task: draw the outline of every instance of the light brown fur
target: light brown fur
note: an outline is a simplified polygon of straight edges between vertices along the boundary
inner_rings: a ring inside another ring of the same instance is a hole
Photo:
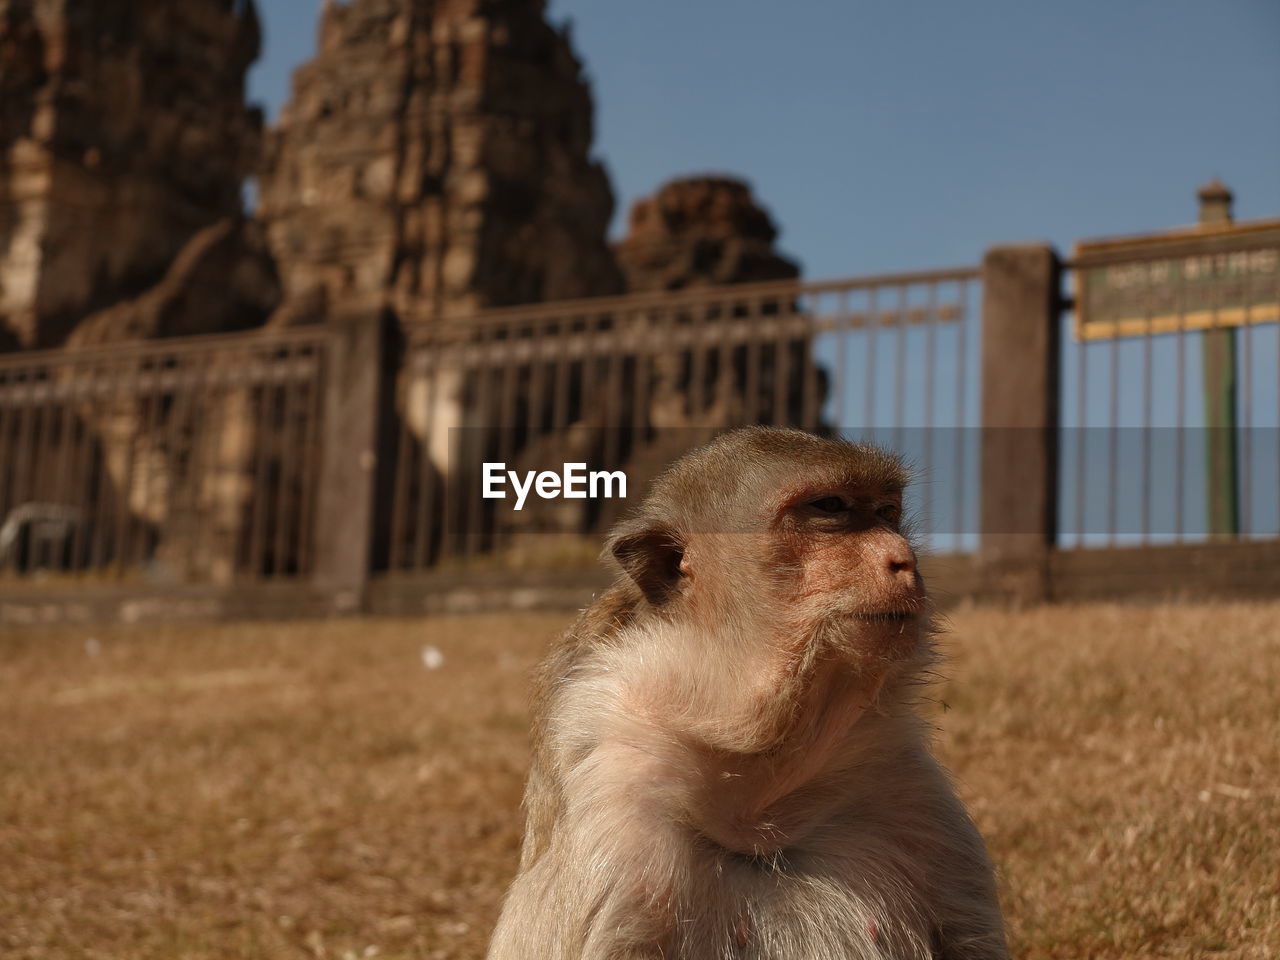
[[[787,430],[753,428],[725,435],[677,462],[657,484],[636,517],[617,527],[607,549],[626,573],[583,615],[547,657],[536,683],[534,757],[526,794],[527,824],[521,864],[493,938],[489,960],[822,960],[1008,957],[986,849],[944,774],[928,752],[926,730],[911,708],[911,690],[933,661],[930,624],[913,551],[898,530],[897,511],[906,477],[896,459],[873,449]]]

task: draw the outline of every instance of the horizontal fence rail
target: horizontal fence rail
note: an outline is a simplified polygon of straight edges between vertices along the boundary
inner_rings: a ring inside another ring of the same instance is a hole
[[[312,568],[317,449],[321,442],[327,339],[322,330],[295,330],[0,356],[0,577],[41,572],[120,580],[215,583],[305,576]]]
[[[976,419],[977,329],[973,304],[980,271],[964,269],[813,283],[769,283],[493,310],[468,318],[410,317],[404,325],[405,357],[396,390],[400,421],[394,460],[390,529],[379,566],[401,574],[479,558],[508,558],[518,563],[594,561],[595,546],[571,540],[599,533],[620,515],[621,506],[602,500],[529,504],[518,510],[483,495],[486,462],[522,472],[561,469],[566,461],[583,462],[594,472],[625,474],[631,503],[674,457],[726,428],[748,424],[788,425],[900,446],[909,434],[917,441],[912,460],[927,473],[946,472],[948,483],[923,486],[917,513],[941,517],[947,530],[975,529],[957,518],[976,511],[973,455],[959,437]],[[950,549],[973,548],[954,537],[943,545]],[[946,503],[932,503],[927,494],[944,490]],[[542,562],[527,552],[544,551]]]

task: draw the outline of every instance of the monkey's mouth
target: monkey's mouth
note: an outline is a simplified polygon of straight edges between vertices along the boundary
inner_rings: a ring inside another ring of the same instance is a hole
[[[852,614],[853,618],[863,622],[894,624],[902,624],[916,620],[918,616],[918,611],[908,610],[892,610],[888,611],[879,611],[859,612]]]

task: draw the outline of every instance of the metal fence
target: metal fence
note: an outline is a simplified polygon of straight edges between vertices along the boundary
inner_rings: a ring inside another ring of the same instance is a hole
[[[1238,242],[1229,260],[1219,259],[1214,266],[1236,278],[1226,289],[1214,286],[1212,295],[1197,297],[1187,280],[1189,269],[1171,269],[1168,253],[1127,251],[1114,258],[1127,282],[1128,320],[1101,324],[1091,331],[1080,330],[1072,295],[1062,335],[1059,530],[1058,544],[1067,547],[1103,547],[1201,542],[1221,538],[1262,539],[1280,536],[1280,323],[1280,250],[1273,239]],[[1068,295],[1078,294],[1078,264],[1068,263]]]
[[[410,599],[453,569],[593,569],[599,536],[675,457],[723,429],[742,424],[784,424],[877,443],[902,453],[916,475],[908,505],[926,547],[971,590],[992,588],[1003,596],[1098,595],[1139,570],[1160,590],[1177,575],[1197,584],[1213,558],[1170,553],[1165,567],[1129,553],[1123,570],[1093,547],[1136,547],[1255,539],[1249,563],[1267,562],[1280,539],[1280,245],[1251,241],[1248,283],[1224,287],[1232,304],[1197,303],[1166,281],[1155,291],[1154,257],[1128,252],[1114,264],[1139,285],[1126,293],[1117,320],[1075,337],[1080,278],[1097,260],[1061,263],[1048,246],[995,248],[979,267],[805,283],[746,285],[492,310],[465,317],[388,317],[377,310],[355,311],[324,326],[0,357],[0,578],[31,585],[31,575],[171,584],[304,583],[356,610],[371,584]],[[560,470],[569,461],[628,482],[626,501],[603,496],[515,505],[486,493],[488,463],[519,473]]]
[[[51,572],[171,582],[225,583],[305,575],[312,570],[317,451],[321,442],[327,337],[320,330],[206,337],[65,351],[45,351],[0,357],[0,573]]]
[[[978,269],[958,269],[813,283],[787,282],[503,309],[446,323],[428,315],[405,322],[405,359],[398,385],[400,417],[385,568],[397,574],[515,549],[524,563],[530,550],[550,550],[564,562],[565,538],[599,533],[617,514],[610,503],[598,500],[514,508],[484,497],[483,463],[500,463],[524,473],[580,460],[591,470],[624,472],[633,498],[675,456],[725,428],[745,424],[781,424],[866,439],[904,450],[926,480],[945,473],[947,483],[920,483],[916,511],[946,532],[944,549],[972,548],[955,531],[976,530],[976,459],[961,438],[977,421],[978,318],[973,307],[979,287]],[[538,541],[517,534],[544,534]]]

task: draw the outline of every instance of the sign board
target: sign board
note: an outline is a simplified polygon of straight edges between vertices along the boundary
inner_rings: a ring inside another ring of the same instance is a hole
[[[1217,223],[1158,234],[1077,243],[1074,264],[1076,272],[1075,336],[1087,340],[1236,326],[1280,320],[1280,219],[1242,223]]]

